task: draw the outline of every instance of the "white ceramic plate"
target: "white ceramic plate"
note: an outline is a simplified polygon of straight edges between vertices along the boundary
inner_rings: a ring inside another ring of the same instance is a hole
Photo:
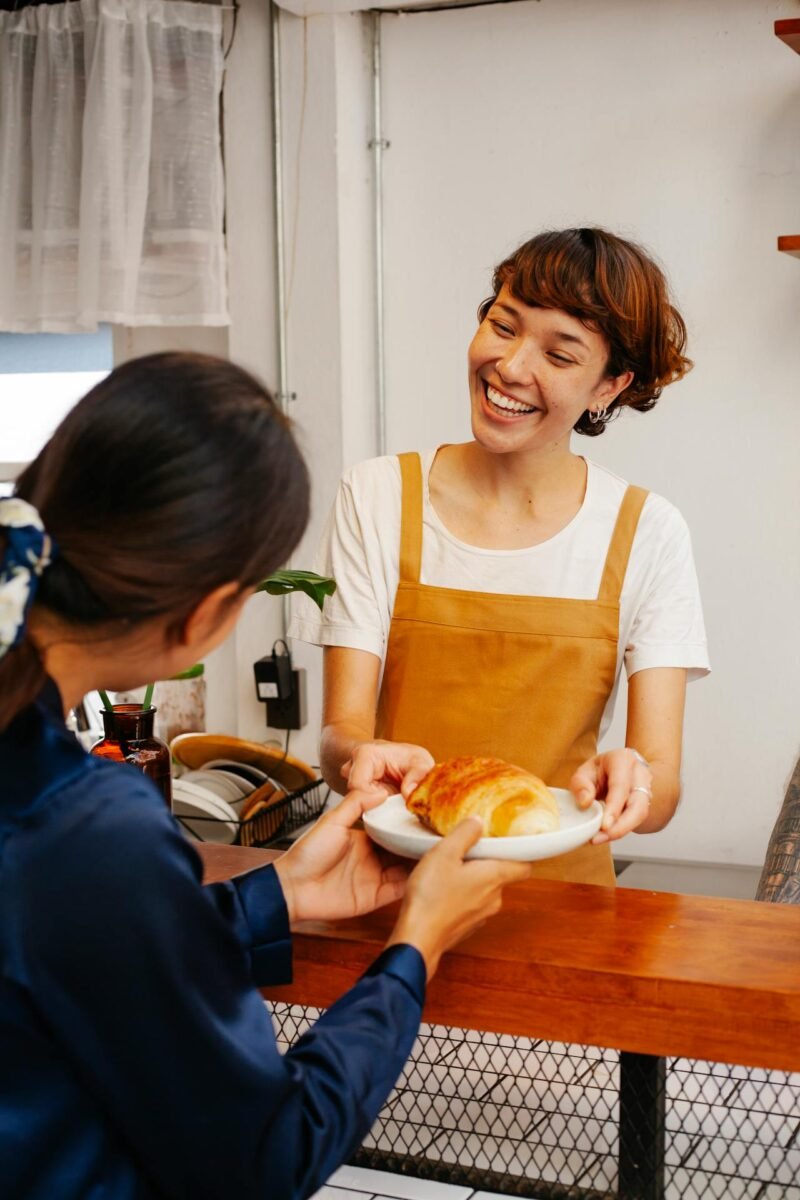
[[[204,764],[203,770],[210,769],[219,770],[224,769],[240,778],[245,782],[250,782],[256,787],[268,781],[268,776],[266,772],[251,764],[237,762],[231,759],[220,758],[211,760]]]
[[[248,795],[254,790],[254,786],[239,778],[222,771],[201,769],[201,770],[186,772],[180,777],[184,780],[198,785],[229,803],[233,804]]]
[[[285,796],[289,794],[284,786],[261,769],[245,764],[236,764],[232,760],[230,769],[224,769],[221,764],[230,760],[213,760],[197,771],[186,772],[183,778],[197,779],[198,773],[202,778],[198,781],[211,790],[222,794],[219,787],[215,786],[214,777],[221,776],[234,782],[241,790],[239,798],[235,799],[224,794],[222,798],[226,799],[240,816],[246,800],[251,794],[265,783],[269,783],[280,793]],[[240,767],[260,778],[249,780],[239,770],[233,771],[234,767]]]
[[[530,836],[481,838],[467,855],[467,859],[504,859],[516,861],[535,861],[561,855],[588,842],[599,830],[603,809],[596,800],[589,809],[579,810],[571,792],[564,789],[551,788],[560,811],[561,827],[557,831]],[[403,857],[420,858],[442,839],[426,828],[406,807],[403,797],[398,794],[390,797],[380,806],[363,814],[363,823],[369,835],[377,844]]]
[[[197,783],[229,803],[239,817],[247,799],[261,784],[245,778],[233,771],[217,767],[211,768],[204,767],[194,771],[185,772],[181,778]]]
[[[238,830],[237,816],[233,808],[223,800],[199,785],[183,779],[174,779],[172,790],[172,811],[176,818],[181,818],[181,824],[199,840],[224,844],[231,844],[235,841]]]

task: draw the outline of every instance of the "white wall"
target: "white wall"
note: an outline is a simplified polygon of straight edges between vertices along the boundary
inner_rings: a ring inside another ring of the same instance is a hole
[[[692,528],[714,666],[712,678],[690,687],[686,732],[685,797],[677,819],[660,835],[628,840],[623,854],[758,864],[800,745],[800,514],[797,455],[800,438],[800,262],[775,252],[776,235],[800,231],[800,60],[772,35],[772,21],[795,7],[751,0],[672,0],[644,5],[633,0],[547,0],[487,8],[384,18],[386,193],[387,361],[390,450],[468,436],[464,357],[478,302],[487,292],[491,266],[526,236],[544,227],[599,223],[645,242],[665,264],[689,326],[695,369],[650,415],[629,414],[599,440],[576,439],[576,448],[675,501]]]

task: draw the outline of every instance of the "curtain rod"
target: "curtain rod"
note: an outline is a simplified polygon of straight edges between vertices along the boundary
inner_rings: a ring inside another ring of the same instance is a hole
[[[12,12],[21,11],[29,7],[37,7],[46,4],[58,4],[76,2],[78,0],[0,0],[0,11],[7,11]],[[194,0],[195,3],[202,3],[219,8],[223,11],[235,11],[238,7],[236,3],[219,3],[215,0]]]
[[[431,0],[431,2],[412,6],[400,3],[383,7],[370,9],[369,11],[379,14],[385,13],[389,15],[402,15],[411,16],[418,13],[493,6],[500,4],[529,3],[534,2],[541,3],[543,0]]]

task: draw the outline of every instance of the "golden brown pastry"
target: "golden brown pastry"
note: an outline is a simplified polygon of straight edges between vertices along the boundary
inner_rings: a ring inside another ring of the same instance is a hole
[[[463,818],[477,814],[483,818],[485,836],[521,836],[553,831],[559,828],[560,820],[556,799],[540,779],[521,768],[496,758],[466,756],[436,764],[419,784],[407,801],[407,808],[431,829],[445,837]]]

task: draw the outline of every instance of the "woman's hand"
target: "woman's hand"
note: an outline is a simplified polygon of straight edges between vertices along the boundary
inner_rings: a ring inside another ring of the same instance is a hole
[[[351,828],[365,812],[383,802],[384,795],[350,792],[338,806],[327,813],[274,864],[283,890],[291,922],[314,919],[337,919],[348,918],[372,911],[402,897],[408,875],[408,869],[378,849],[364,831]]]
[[[615,840],[634,830],[647,834],[664,828],[676,811],[681,792],[680,775],[682,732],[687,672],[684,668],[651,668],[637,671],[629,679],[626,736],[629,747],[599,754],[585,762],[572,777],[569,786],[581,808],[587,808],[594,799],[605,800],[605,811],[601,829],[592,841],[597,844]],[[629,746],[636,746],[649,762],[643,764]]]
[[[483,823],[479,817],[471,817],[462,822],[424,857],[411,874],[398,920],[387,945],[406,943],[418,948],[425,961],[428,979],[433,976],[442,954],[483,924],[487,918],[499,912],[502,906],[502,890],[505,885],[531,877],[533,870],[531,864],[497,860],[464,861],[464,856],[483,834]]]
[[[406,799],[434,765],[434,760],[427,750],[418,745],[377,740],[361,742],[352,749],[351,757],[342,765],[341,772],[351,790],[369,792],[379,792],[382,798],[399,791]]]
[[[593,844],[601,844],[618,839],[642,825],[649,818],[654,778],[649,765],[645,765],[630,748],[606,751],[588,760],[574,774],[569,785],[581,810],[587,808],[595,800],[605,800],[605,807],[600,830],[592,840]]]

